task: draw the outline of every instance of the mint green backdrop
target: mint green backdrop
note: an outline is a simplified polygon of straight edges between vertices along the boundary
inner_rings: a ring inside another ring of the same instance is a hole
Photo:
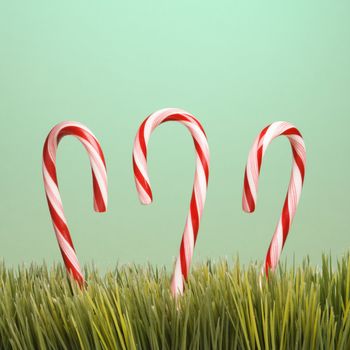
[[[291,153],[288,141],[282,138],[275,140],[269,148],[263,163],[257,210],[250,216],[241,211],[241,195],[245,162],[253,139],[264,126],[276,120],[287,120],[296,125],[304,136],[307,148],[307,165],[304,191],[282,257],[299,261],[309,253],[313,263],[320,263],[321,252],[330,252],[335,256],[343,254],[350,245],[349,216],[350,48],[350,3],[346,1],[255,1],[196,1],[169,2],[87,1],[0,1],[0,146],[1,150],[0,213],[0,255],[9,264],[61,261],[44,194],[41,173],[41,155],[43,142],[51,127],[62,120],[77,120],[87,125],[100,141],[106,156],[109,182],[109,208],[106,214],[93,213],[91,177],[88,159],[83,147],[74,138],[65,138],[60,145],[57,158],[59,182],[66,214],[81,264],[93,262],[100,268],[112,267],[117,262],[150,263],[170,267],[177,253],[188,208],[194,172],[194,152],[192,140],[186,128],[175,123],[164,124],[153,133],[149,146],[149,170],[154,193],[154,204],[148,207],[139,204],[134,185],[131,158],[133,139],[140,123],[149,113],[164,107],[180,107],[194,114],[202,123],[207,133],[211,152],[211,168],[208,195],[193,261],[239,255],[243,263],[263,259],[280,213],[290,175]]]

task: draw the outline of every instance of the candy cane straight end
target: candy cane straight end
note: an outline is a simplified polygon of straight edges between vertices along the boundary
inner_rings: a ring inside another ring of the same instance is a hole
[[[105,202],[100,203],[96,203],[94,199],[94,205],[93,207],[95,212],[100,213],[108,212],[107,211],[107,203]]]
[[[188,274],[184,274],[181,267],[181,262],[179,258],[177,258],[175,265],[174,270],[171,281],[171,292],[174,297],[176,297],[183,294],[184,290],[184,284]]]
[[[262,275],[265,271],[265,275],[267,279],[269,274],[269,269],[272,267],[266,263],[265,263],[265,267],[263,267],[262,271]],[[268,258],[266,255],[265,262],[266,260]]]
[[[242,197],[242,208],[245,213],[253,213],[255,210],[255,200],[254,200],[250,191],[247,173],[247,166],[245,170],[244,181],[244,189]]]
[[[68,271],[76,282],[77,282],[80,287],[83,287],[85,284],[85,279],[82,274],[81,272],[78,272],[74,269],[67,269]]]
[[[171,281],[171,292],[173,296],[175,298],[183,294],[184,290],[183,280],[180,284],[174,277],[173,277]]]
[[[140,171],[135,159],[136,159],[138,155],[135,150],[137,147],[138,137],[138,133],[135,139],[134,149],[133,154],[133,167],[135,182],[136,187],[139,200],[142,205],[148,205],[152,203],[153,201],[153,196],[151,188],[149,182]]]
[[[138,190],[138,196],[139,200],[142,205],[149,205],[153,202],[153,198],[152,193],[149,195],[142,193],[142,189],[140,190]],[[140,185],[136,184],[136,188],[137,187]]]

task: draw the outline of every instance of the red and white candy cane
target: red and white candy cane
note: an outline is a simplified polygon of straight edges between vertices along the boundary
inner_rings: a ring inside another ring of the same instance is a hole
[[[287,237],[291,224],[296,212],[302,189],[305,172],[306,154],[305,145],[302,136],[296,127],[287,122],[275,122],[262,130],[256,139],[250,151],[245,171],[242,205],[244,211],[250,213],[255,210],[259,177],[263,156],[268,146],[273,139],[282,135],[286,136],[289,140],[291,145],[293,156],[291,176],[287,194],[281,215],[273,236],[266,256],[264,266],[267,277],[269,269],[274,270],[278,264],[279,258]]]
[[[183,293],[184,287],[184,280],[187,280],[190,268],[191,261],[206,197],[209,173],[209,149],[205,132],[198,120],[193,116],[184,110],[173,108],[168,108],[157,111],[144,120],[139,129],[135,138],[133,152],[133,167],[136,186],[139,198],[142,204],[150,204],[152,201],[152,191],[150,185],[147,168],[147,145],[152,131],[160,124],[169,121],[175,121],[185,125],[192,135],[196,151],[196,167],[194,183],[189,211],[184,230],[180,247],[180,253],[176,262],[171,284],[171,289],[174,296]]]
[[[58,124],[51,130],[46,139],[43,149],[43,177],[45,190],[50,213],[54,229],[66,268],[80,285],[84,285],[84,279],[76,254],[66,220],[63,209],[62,201],[59,193],[56,169],[56,153],[58,145],[62,137],[69,135],[76,137],[84,146],[89,156],[92,171],[94,202],[94,210],[97,212],[105,212],[107,205],[107,177],[105,159],[99,143],[93,134],[87,127],[80,123],[72,121],[66,121]]]

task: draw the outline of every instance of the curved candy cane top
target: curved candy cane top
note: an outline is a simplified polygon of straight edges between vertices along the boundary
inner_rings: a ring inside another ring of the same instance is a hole
[[[107,177],[105,159],[101,148],[98,141],[89,129],[81,123],[70,121],[59,123],[51,130],[46,139],[43,149],[43,173],[44,185],[49,208],[54,228],[61,252],[67,269],[81,285],[84,280],[74,248],[63,209],[62,201],[59,193],[56,168],[56,154],[58,145],[62,137],[69,135],[76,137],[84,146],[89,156],[92,172],[93,183],[94,205],[95,211],[100,212],[106,211],[107,203]]]
[[[306,154],[305,145],[302,136],[296,127],[287,122],[275,122],[263,129],[256,139],[249,153],[244,179],[244,188],[242,202],[243,211],[250,213],[254,211],[256,206],[258,183],[263,156],[268,146],[273,139],[282,135],[286,136],[289,140],[291,145],[293,156],[291,176],[287,194],[281,215],[268,250],[265,261],[265,272],[267,276],[270,267],[273,271],[278,263],[280,255],[284,245],[293,219],[295,214],[300,197],[304,179],[305,172]]]
[[[194,248],[199,228],[200,221],[206,197],[209,173],[209,149],[206,136],[203,128],[197,119],[189,113],[183,110],[174,108],[168,108],[157,111],[146,118],[139,128],[135,139],[133,153],[133,164],[135,181],[140,201],[144,204],[150,204],[153,198],[147,168],[147,146],[151,133],[159,124],[169,121],[175,121],[185,125],[192,135],[196,152],[196,167],[194,183],[189,213],[186,222],[180,248],[180,254],[176,262],[175,269],[172,280],[172,291],[174,295],[183,292],[183,279],[187,279]]]

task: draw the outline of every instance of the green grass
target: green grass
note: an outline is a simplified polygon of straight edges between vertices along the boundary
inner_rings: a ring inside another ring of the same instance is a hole
[[[175,301],[169,291],[169,274],[163,269],[155,269],[151,267],[122,266],[102,276],[92,268],[86,269],[87,285],[86,290],[80,290],[75,283],[67,278],[64,268],[57,266],[50,268],[35,265],[10,269],[0,263],[0,349],[190,349],[350,349],[350,255],[348,254],[338,261],[334,269],[328,256],[323,256],[322,267],[312,267],[307,259],[298,267],[287,268],[286,263],[259,286],[259,268],[252,264],[242,268],[237,260],[233,265],[224,261],[194,266],[184,295]]]

